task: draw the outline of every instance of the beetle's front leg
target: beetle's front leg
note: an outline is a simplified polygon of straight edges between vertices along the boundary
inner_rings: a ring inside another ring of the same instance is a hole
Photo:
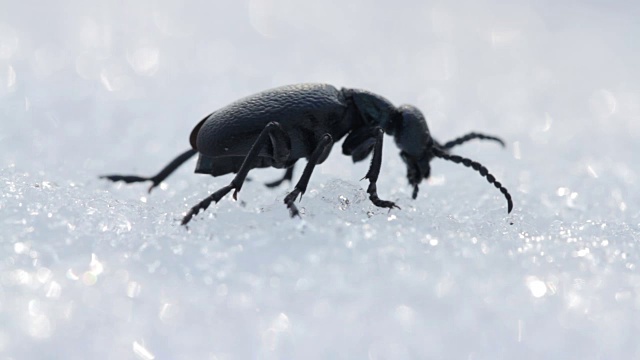
[[[230,184],[222,188],[211,195],[189,210],[182,220],[182,225],[186,225],[191,219],[195,215],[201,210],[206,210],[212,202],[217,202],[232,190],[235,190],[233,196],[237,201],[237,194],[240,190],[246,178],[248,173],[253,167],[261,150],[271,141],[274,146],[274,152],[278,157],[287,158],[290,151],[287,144],[279,140],[286,139],[288,143],[288,137],[277,122],[270,122],[262,131],[254,143],[245,157],[241,166],[236,175],[232,180]]]
[[[382,150],[384,132],[379,127],[377,130],[376,141],[374,146],[372,160],[368,171],[363,179],[368,179],[370,182],[367,192],[371,201],[372,201],[375,206],[386,208],[396,208],[401,209],[394,202],[382,200],[378,197],[377,190],[377,185],[376,185],[381,168]]]

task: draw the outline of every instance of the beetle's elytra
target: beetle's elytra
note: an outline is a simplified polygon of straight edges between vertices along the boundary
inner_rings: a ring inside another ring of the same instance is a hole
[[[342,146],[343,155],[351,156],[354,162],[362,161],[373,152],[370,167],[364,178],[370,180],[367,192],[374,205],[385,208],[398,208],[393,202],[379,199],[376,184],[380,172],[383,140],[384,134],[392,135],[406,165],[409,184],[414,187],[412,197],[416,198],[420,182],[430,176],[430,161],[436,157],[471,167],[482,175],[505,196],[509,212],[514,208],[510,194],[483,165],[463,157],[450,154],[452,148],[473,139],[491,140],[505,145],[499,138],[478,133],[471,133],[443,144],[432,139],[424,116],[416,107],[409,105],[395,106],[382,96],[363,90],[343,88],[339,90],[327,84],[298,84],[267,90],[241,99],[208,115],[196,125],[190,136],[191,148],[178,156],[154,177],[119,175],[109,175],[101,177],[114,181],[134,182],[151,181],[150,191],[193,155],[199,154],[195,172],[217,176],[233,173],[237,174],[230,183],[212,194],[193,207],[183,218],[182,224],[186,225],[200,210],[204,210],[213,202],[217,202],[232,190],[235,199],[251,169],[271,167],[287,169],[283,178],[266,186],[276,186],[292,178],[293,165],[301,158],[307,158],[307,163],[295,188],[283,199],[292,217],[300,215],[294,201],[305,192],[314,168],[325,161],[334,143],[346,136]]]

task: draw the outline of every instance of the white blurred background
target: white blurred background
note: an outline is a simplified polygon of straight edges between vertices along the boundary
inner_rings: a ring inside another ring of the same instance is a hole
[[[636,151],[640,151],[640,3],[628,1],[332,1],[254,0],[246,1],[0,1],[0,359],[469,359],[640,358],[640,276],[637,269],[640,220]],[[473,130],[498,135],[508,141],[506,152],[493,144],[469,144],[455,150],[486,165],[513,194],[516,210],[507,217],[505,201],[495,189],[465,167],[434,160],[431,181],[423,183],[418,200],[411,201],[403,165],[390,138],[386,139],[379,195],[397,202],[403,210],[387,212],[370,205],[359,179],[366,173],[367,163],[354,165],[336,148],[327,163],[318,168],[302,201],[303,220],[289,219],[282,200],[290,185],[267,191],[259,183],[281,175],[274,171],[255,172],[236,203],[227,198],[197,218],[188,231],[177,224],[185,210],[231,179],[192,175],[193,161],[187,164],[149,196],[144,185],[115,185],[96,179],[103,173],[153,174],[188,146],[188,133],[204,115],[241,97],[275,86],[303,82],[321,82],[376,91],[396,104],[409,103],[423,109],[435,138],[445,141]]]

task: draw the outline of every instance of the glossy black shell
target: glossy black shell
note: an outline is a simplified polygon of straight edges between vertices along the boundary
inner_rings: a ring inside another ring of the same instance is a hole
[[[254,167],[270,167],[281,168],[290,166],[299,159],[307,157],[313,152],[322,136],[328,133],[337,141],[354,127],[352,109],[341,91],[330,85],[322,84],[298,84],[271,89],[241,99],[212,113],[200,122],[191,133],[190,140],[192,147],[198,151],[200,156],[196,172],[217,176],[237,171],[256,139],[269,122],[277,122],[288,136],[290,144],[290,156],[285,162],[277,161],[273,156],[273,149],[269,145],[262,150]]]

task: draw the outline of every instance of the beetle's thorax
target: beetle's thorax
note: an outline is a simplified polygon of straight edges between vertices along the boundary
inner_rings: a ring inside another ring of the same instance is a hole
[[[345,98],[350,105],[355,107],[357,115],[363,126],[378,127],[382,128],[388,134],[392,134],[395,127],[395,121],[399,113],[393,104],[385,98],[376,94],[365,90],[344,88],[343,87],[342,92]]]

